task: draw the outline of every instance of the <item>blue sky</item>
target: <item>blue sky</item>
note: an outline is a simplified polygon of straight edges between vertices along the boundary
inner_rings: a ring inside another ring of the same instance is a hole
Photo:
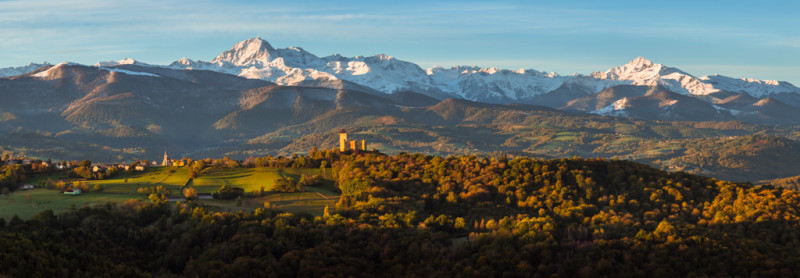
[[[44,61],[54,63],[69,61],[87,64],[130,57],[147,63],[166,64],[183,57],[208,61],[240,40],[258,36],[278,47],[299,46],[319,56],[337,53],[347,56],[385,54],[416,63],[423,67],[461,65],[493,66],[512,69],[529,68],[562,74],[587,73],[621,65],[638,56],[681,69],[697,76],[717,73],[734,77],[747,77],[788,81],[800,87],[800,1],[636,1],[453,1],[149,1],[103,1],[89,0],[67,1],[0,1],[0,68]]]

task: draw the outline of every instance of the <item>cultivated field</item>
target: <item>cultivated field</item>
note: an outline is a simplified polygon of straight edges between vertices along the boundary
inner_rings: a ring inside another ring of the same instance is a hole
[[[291,177],[299,181],[302,174],[310,175],[321,174],[319,169],[238,168],[232,169],[220,169],[208,168],[201,172],[200,177],[190,180],[187,167],[150,167],[145,172],[130,174],[122,174],[112,179],[86,181],[91,189],[99,183],[104,188],[103,192],[90,192],[79,195],[65,195],[56,190],[40,188],[29,190],[18,190],[7,196],[0,197],[0,217],[10,221],[14,214],[25,220],[46,209],[52,209],[57,213],[66,210],[111,202],[122,202],[129,199],[145,199],[148,195],[137,193],[138,188],[162,186],[170,191],[170,196],[175,197],[182,196],[182,187],[194,187],[198,193],[214,193],[223,185],[243,188],[246,192],[265,191],[262,197],[244,198],[240,203],[233,200],[197,200],[201,203],[223,211],[250,210],[264,206],[265,201],[273,208],[293,212],[306,212],[317,215],[322,214],[325,206],[333,206],[338,200],[339,194],[334,191],[333,181],[325,178],[325,185],[318,187],[307,187],[304,193],[278,193],[270,191],[276,179],[282,177]],[[55,181],[67,178],[62,174],[36,176],[27,181],[31,184],[38,185],[41,181],[49,179]]]

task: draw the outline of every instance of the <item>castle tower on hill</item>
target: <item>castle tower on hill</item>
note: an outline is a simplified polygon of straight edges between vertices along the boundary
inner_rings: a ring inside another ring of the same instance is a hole
[[[350,146],[349,147],[347,135],[346,130],[342,129],[339,134],[340,150],[342,152],[344,152],[348,150]]]
[[[348,140],[346,130],[342,129],[339,134],[340,151],[343,152],[350,150],[356,150],[367,151],[367,145],[366,140]]]

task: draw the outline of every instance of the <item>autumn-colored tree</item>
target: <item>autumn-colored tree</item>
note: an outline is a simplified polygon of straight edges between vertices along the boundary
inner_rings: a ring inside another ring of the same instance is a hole
[[[184,197],[188,200],[196,200],[198,197],[198,195],[195,188],[193,187],[183,188],[183,193]]]

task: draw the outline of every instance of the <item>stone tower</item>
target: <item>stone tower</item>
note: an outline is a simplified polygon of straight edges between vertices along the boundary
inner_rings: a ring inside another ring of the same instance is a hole
[[[346,131],[343,129],[342,129],[339,134],[340,150],[342,152],[344,152],[350,149],[350,146],[348,140]]]

